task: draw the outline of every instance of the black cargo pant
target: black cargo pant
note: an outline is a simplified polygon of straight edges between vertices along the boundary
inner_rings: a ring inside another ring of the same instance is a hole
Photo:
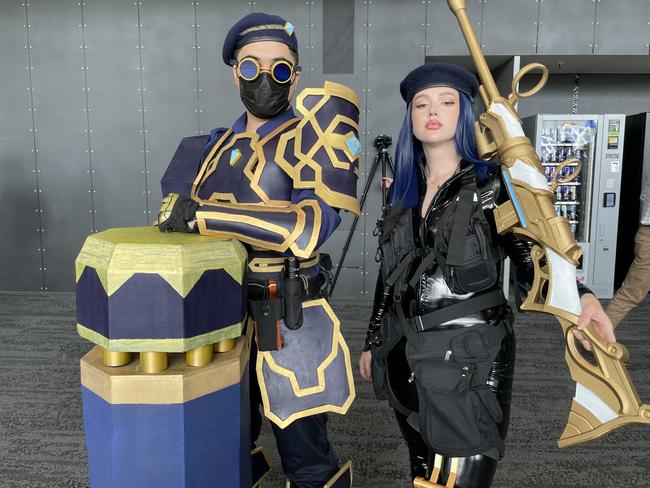
[[[503,415],[502,421],[498,423],[499,436],[505,440],[509,422],[515,354],[515,338],[511,320],[507,318],[504,322],[506,330],[495,359],[492,365],[487,382],[488,388],[495,394]],[[390,353],[387,359],[388,366],[387,372],[393,393],[404,407],[412,411],[419,411],[419,400],[415,385],[411,378],[411,371],[405,355],[406,340],[402,340]],[[489,488],[496,471],[499,455],[494,448],[488,452],[460,458],[455,488]],[[407,420],[406,415],[395,410],[396,418],[401,432],[408,446],[412,476],[429,477],[436,452],[428,446],[420,434]],[[449,458],[444,460],[440,483],[446,483],[450,466]]]
[[[321,488],[339,469],[338,460],[329,442],[327,435],[327,414],[318,414],[296,420],[283,429],[271,423],[282,464],[282,469],[295,487],[300,488]],[[262,402],[256,371],[257,347],[254,341],[251,346],[250,368],[251,434],[251,444],[253,449],[260,433],[262,421],[262,414],[260,410]]]

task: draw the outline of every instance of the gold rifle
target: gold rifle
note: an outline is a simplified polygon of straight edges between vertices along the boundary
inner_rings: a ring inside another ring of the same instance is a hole
[[[624,364],[630,358],[627,348],[619,343],[606,343],[590,325],[582,331],[591,344],[595,365],[585,358],[576,347],[577,342],[572,332],[576,327],[581,308],[576,282],[575,268],[582,253],[569,229],[568,220],[556,214],[554,208],[556,186],[575,179],[581,167],[563,178],[558,178],[562,168],[578,160],[568,159],[556,169],[549,186],[539,158],[528,138],[524,135],[515,106],[516,100],[534,95],[545,85],[548,78],[548,68],[538,63],[529,64],[519,71],[512,82],[512,92],[506,99],[500,95],[477,40],[467,13],[464,0],[448,0],[449,7],[457,18],[482,83],[479,92],[486,108],[476,124],[477,146],[481,159],[490,159],[498,154],[502,176],[511,200],[494,209],[498,233],[502,234],[508,232],[534,243],[531,253],[534,266],[534,277],[532,286],[521,308],[555,315],[562,327],[566,343],[565,358],[576,388],[567,424],[557,445],[564,447],[595,439],[623,425],[631,423],[650,423],[650,405],[642,404]],[[541,80],[525,94],[518,91],[518,84],[523,75],[537,70],[541,71]]]

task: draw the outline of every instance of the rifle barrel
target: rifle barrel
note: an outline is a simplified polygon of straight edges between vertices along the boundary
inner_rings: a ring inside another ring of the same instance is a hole
[[[448,0],[448,6],[457,18],[462,32],[477,69],[480,78],[487,94],[490,102],[500,96],[499,92],[488,66],[467,13],[465,4],[465,0]]]

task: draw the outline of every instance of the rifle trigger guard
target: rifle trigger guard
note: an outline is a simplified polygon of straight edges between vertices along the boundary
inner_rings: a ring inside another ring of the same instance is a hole
[[[514,101],[529,97],[536,94],[544,87],[548,80],[549,74],[547,67],[540,63],[530,63],[519,70],[517,74],[514,78],[511,85],[512,93],[509,95],[508,100],[512,105]],[[529,90],[523,93],[518,90],[518,85],[522,77],[536,70],[541,71],[541,78],[535,86]]]

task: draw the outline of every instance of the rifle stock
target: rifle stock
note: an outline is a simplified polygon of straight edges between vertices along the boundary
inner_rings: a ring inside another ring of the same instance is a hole
[[[540,161],[531,142],[524,134],[515,106],[516,100],[536,94],[545,84],[548,78],[548,70],[543,65],[536,63],[524,66],[515,77],[512,84],[512,92],[507,98],[500,95],[478,42],[465,8],[465,0],[448,0],[449,7],[457,18],[482,83],[479,91],[487,109],[480,117],[476,125],[477,145],[481,159],[489,159],[498,154],[502,176],[511,199],[494,210],[498,233],[512,232],[517,236],[533,242],[532,256],[535,270],[533,284],[521,309],[553,314],[560,321],[565,337],[565,357],[572,378],[577,384],[568,422],[558,443],[561,448],[597,438],[625,424],[634,423],[650,424],[650,405],[642,404],[624,364],[630,354],[622,344],[605,342],[590,326],[583,332],[591,344],[596,364],[592,364],[579,352],[573,332],[582,311],[577,290],[575,269],[582,252],[570,231],[567,218],[556,215],[554,208],[555,198],[554,188],[559,184],[570,181],[577,176],[579,169],[562,180],[557,169],[549,186]],[[535,87],[524,93],[518,92],[518,83],[522,76],[536,70],[541,71],[542,77]]]

